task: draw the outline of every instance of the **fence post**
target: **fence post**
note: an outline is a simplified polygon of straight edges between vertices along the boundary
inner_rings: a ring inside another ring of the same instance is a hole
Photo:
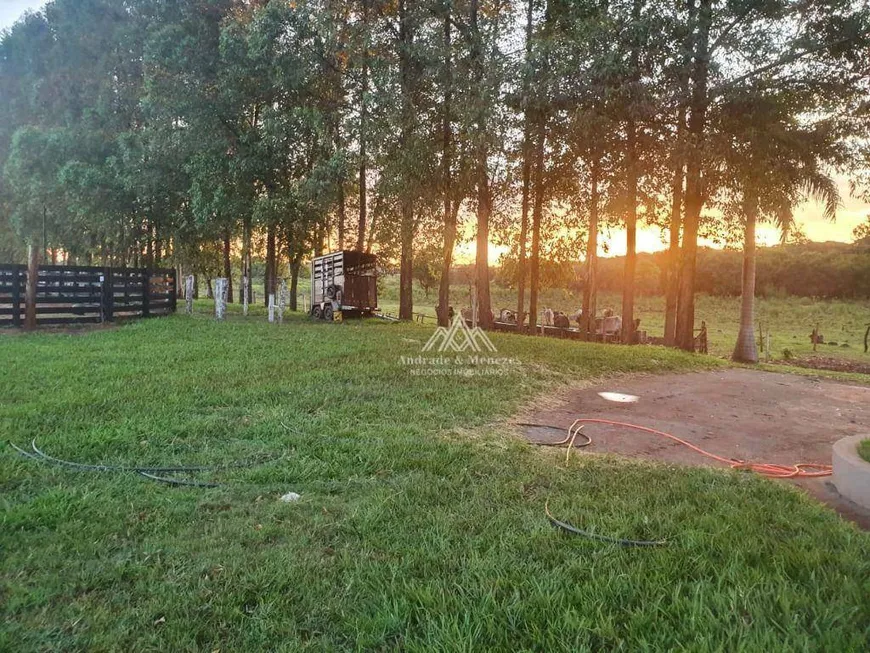
[[[39,265],[39,255],[38,250],[32,241],[28,248],[28,262],[25,295],[25,329],[31,330],[37,328],[37,296]]]
[[[112,275],[112,267],[103,267],[101,295],[101,316],[103,322],[113,322],[113,307],[114,293]]]
[[[170,313],[175,313],[177,306],[178,280],[176,270],[173,268],[170,275],[171,279],[170,302]]]
[[[17,266],[13,268],[12,277],[12,321],[13,327],[21,327],[21,292],[20,285],[21,271]]]
[[[150,316],[150,270],[147,268],[142,268],[142,315],[146,318]]]
[[[215,318],[218,320],[223,320],[225,315],[228,289],[228,283],[226,278],[218,278],[214,280],[215,283],[214,288],[215,310]]]
[[[243,275],[242,280],[242,286],[243,308],[243,315],[246,316],[248,315],[249,305],[249,292],[248,277]]]
[[[192,314],[193,302],[194,288],[195,280],[194,275],[188,275],[185,280],[185,290],[186,310],[186,314],[190,315]]]

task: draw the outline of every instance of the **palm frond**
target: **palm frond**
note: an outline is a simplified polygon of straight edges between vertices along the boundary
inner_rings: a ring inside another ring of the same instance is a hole
[[[819,171],[816,171],[803,177],[802,182],[802,190],[809,196],[823,204],[824,208],[823,213],[824,217],[830,221],[835,221],[837,209],[841,206],[841,197],[835,180],[831,177]]]

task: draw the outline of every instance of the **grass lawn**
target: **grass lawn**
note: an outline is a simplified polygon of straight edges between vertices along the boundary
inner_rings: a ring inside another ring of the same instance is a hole
[[[203,314],[142,321],[118,328],[79,334],[0,335],[0,436],[23,445],[35,436],[46,453],[75,460],[121,464],[224,463],[266,453],[282,456],[270,464],[202,475],[226,484],[212,489],[164,486],[132,475],[83,472],[23,460],[6,447],[0,456],[0,612],[0,650],[99,650],[221,651],[374,649],[379,650],[867,650],[870,645],[870,536],[783,484],[728,470],[674,468],[609,457],[573,456],[567,468],[562,450],[534,449],[497,424],[549,388],[622,373],[697,369],[721,364],[717,360],[659,348],[606,346],[493,334],[499,354],[520,361],[506,376],[414,376],[398,357],[418,355],[432,328],[369,321],[330,325],[293,316],[280,326],[266,324],[259,306],[255,316],[216,323]],[[604,534],[635,539],[667,539],[669,546],[657,549],[624,549],[555,532],[543,516],[546,499],[555,516]],[[303,496],[297,503],[281,503],[277,497],[292,490]]]
[[[870,439],[866,439],[859,443],[858,450],[859,455],[865,460],[870,462]]]

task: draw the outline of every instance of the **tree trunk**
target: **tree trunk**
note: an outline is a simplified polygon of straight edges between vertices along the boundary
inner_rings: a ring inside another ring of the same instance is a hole
[[[698,14],[694,61],[692,76],[693,85],[688,129],[690,140],[687,157],[685,211],[682,255],[681,259],[676,332],[676,345],[687,351],[694,351],[694,291],[698,234],[701,211],[704,205],[701,150],[705,131],[708,100],[708,80],[709,38],[712,19],[711,0],[700,0]]]
[[[277,267],[276,262],[276,228],[274,224],[268,225],[267,237],[266,260],[264,282],[264,302],[267,307],[270,294],[275,294],[276,288]]]
[[[635,339],[634,313],[634,288],[637,259],[636,242],[637,218],[637,190],[638,182],[636,152],[636,126],[633,119],[629,121],[627,133],[628,139],[628,164],[626,186],[627,204],[626,225],[626,254],[624,264],[622,295],[622,344],[633,344]]]
[[[626,217],[626,255],[624,265],[622,303],[622,344],[634,344],[636,335],[634,316],[635,282],[637,261],[636,240],[637,236],[638,166],[638,150],[637,145],[638,129],[636,113],[639,102],[636,96],[640,75],[639,64],[640,42],[635,29],[635,34],[632,38],[631,55],[631,90],[629,100],[629,118],[627,122],[627,181],[626,185],[628,209]],[[634,0],[632,8],[632,18],[636,23],[640,21],[641,0]]]
[[[524,331],[525,317],[525,288],[527,273],[526,251],[528,235],[528,224],[529,202],[531,179],[531,122],[529,114],[529,99],[530,80],[528,72],[524,75],[523,98],[523,107],[522,180],[521,220],[519,239],[517,279],[518,278],[516,319],[518,332]],[[528,0],[525,40],[525,55],[527,68],[531,68],[533,20],[533,0]]]
[[[532,236],[530,266],[529,311],[529,325],[533,334],[537,334],[537,322],[540,264],[540,240],[543,200],[543,175],[545,140],[546,136],[543,118],[538,117],[534,170],[534,204],[532,214]]]
[[[590,170],[589,228],[586,252],[586,275],[583,296],[581,321],[584,338],[595,333],[595,317],[597,310],[597,270],[598,266],[597,255],[598,242],[599,182],[599,174],[600,158],[596,153],[591,161]]]
[[[223,245],[223,274],[227,281],[227,302],[232,303],[233,301],[232,275],[231,254],[231,241],[229,229],[224,230]]]
[[[28,247],[28,270],[25,291],[25,317],[24,328],[27,330],[35,330],[37,325],[36,300],[38,277],[39,257],[40,249],[36,245],[36,238],[31,238]]]
[[[441,182],[442,186],[444,228],[441,273],[436,314],[439,326],[449,326],[450,288],[450,272],[457,231],[457,213],[453,210],[452,166],[452,145],[451,112],[452,90],[451,21],[450,4],[446,3],[443,24],[443,43],[445,50],[442,84],[444,89],[444,98],[441,115],[442,140]]]
[[[401,102],[401,122],[399,140],[402,151],[411,144],[415,121],[415,108],[414,95],[416,88],[416,75],[411,58],[411,53],[415,36],[415,24],[408,10],[409,0],[398,0],[399,24],[399,63]],[[401,239],[399,319],[410,321],[413,317],[413,241],[415,229],[414,206],[414,196],[416,181],[416,171],[405,166],[402,171],[404,186],[402,190],[400,235]]]
[[[291,273],[290,294],[290,310],[296,312],[298,309],[297,297],[298,291],[298,281],[301,262],[301,254],[296,254],[291,261],[290,269]]]
[[[402,200],[401,219],[401,241],[399,319],[404,320],[413,320],[413,242],[414,228],[413,203],[411,199],[406,197]]]
[[[476,259],[476,286],[477,322],[483,328],[492,328],[492,314],[488,260],[489,223],[491,211],[491,192],[488,172],[486,108],[484,104],[485,96],[483,92],[484,68],[482,38],[479,27],[479,0],[470,0],[469,29],[471,39],[470,56],[472,73],[478,94],[475,98],[478,104],[475,120],[476,141],[475,146],[476,168],[475,172],[478,204],[477,210]]]
[[[242,247],[242,273],[243,283],[240,284],[239,291],[239,303],[244,304],[245,294],[250,288],[250,261],[251,239],[251,223],[250,218],[246,217],[243,222]],[[247,289],[245,286],[245,281],[247,281]]]
[[[150,269],[154,267],[154,242],[152,236],[152,229],[149,222],[146,226],[146,242],[145,267]]]
[[[675,165],[672,186],[672,205],[669,235],[669,249],[667,254],[666,301],[665,312],[664,341],[666,346],[674,346],[676,338],[676,320],[678,305],[680,250],[680,238],[682,209],[684,170],[681,157],[679,162]]]
[[[673,347],[676,343],[676,326],[679,302],[678,301],[680,278],[680,238],[682,227],[683,204],[684,198],[685,162],[686,108],[684,103],[688,101],[689,77],[689,69],[692,57],[692,49],[691,34],[687,34],[683,44],[682,64],[679,73],[679,92],[680,106],[677,111],[676,120],[676,139],[673,155],[672,203],[669,233],[669,248],[666,261],[666,283],[665,292],[666,296],[664,338],[665,345]],[[695,13],[694,0],[688,0],[688,19],[690,23],[694,21]]]
[[[322,256],[324,253],[324,235],[322,226],[318,224],[314,227],[313,242],[313,253],[315,257]]]
[[[740,328],[732,359],[741,362],[758,363],[758,353],[755,338],[754,309],[756,273],[756,229],[758,202],[753,189],[747,189],[744,194],[744,206],[745,222],[740,322]]]
[[[346,208],[345,185],[343,177],[339,184],[338,213],[338,249],[343,251],[345,247],[346,212]]]
[[[369,9],[369,0],[362,0],[362,21],[364,33],[364,49],[361,59],[361,76],[359,102],[360,112],[359,143],[359,170],[358,175],[359,197],[359,216],[358,220],[356,250],[362,252],[364,249],[367,224],[367,154],[366,150],[367,140],[367,102],[369,63],[368,59],[369,39],[369,27],[368,23]]]
[[[448,326],[449,321],[450,291],[450,271],[452,263],[452,256],[455,245],[457,227],[456,222],[456,215],[452,208],[450,199],[445,197],[444,216],[445,222],[442,255],[441,276],[439,286],[438,307],[436,312],[439,326]]]
[[[491,194],[485,156],[483,161],[479,162],[477,228],[476,265],[476,280],[478,315],[478,325],[485,329],[491,328],[493,319],[490,290],[490,279],[488,263],[488,250],[489,222],[491,211]]]

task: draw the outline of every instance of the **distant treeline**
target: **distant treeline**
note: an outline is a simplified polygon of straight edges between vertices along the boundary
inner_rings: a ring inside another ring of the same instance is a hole
[[[765,297],[780,295],[828,298],[870,298],[870,242],[865,241],[856,243],[816,242],[759,248],[757,262],[757,295]],[[721,296],[740,296],[741,289],[742,253],[738,251],[701,248],[698,253],[696,291]],[[652,295],[663,294],[666,253],[638,253],[636,293]],[[549,264],[542,265],[545,270],[542,276],[551,287],[569,288],[579,292],[583,286],[583,268],[581,264]],[[624,257],[599,258],[599,291],[622,292]],[[508,271],[514,267],[506,264],[500,270],[497,281],[506,285],[512,285]]]

